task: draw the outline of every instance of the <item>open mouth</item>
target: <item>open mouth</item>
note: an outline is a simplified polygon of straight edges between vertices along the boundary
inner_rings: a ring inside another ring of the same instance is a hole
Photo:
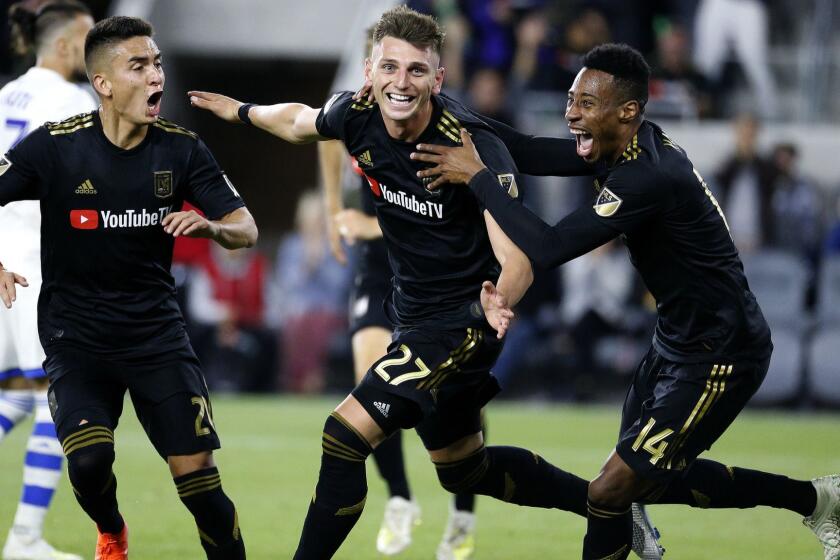
[[[416,97],[412,96],[394,93],[387,93],[385,94],[389,101],[391,103],[398,106],[408,106],[413,102]]]
[[[163,91],[158,91],[148,97],[147,101],[148,115],[156,117],[160,114],[160,104],[163,93]]]
[[[577,153],[580,157],[587,158],[592,152],[594,141],[592,134],[585,130],[576,128],[570,128],[571,133],[575,135],[576,141],[576,149]]]

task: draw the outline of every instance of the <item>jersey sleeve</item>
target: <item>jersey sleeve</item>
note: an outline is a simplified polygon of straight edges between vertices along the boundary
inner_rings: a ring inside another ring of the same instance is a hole
[[[560,138],[533,136],[522,133],[507,125],[479,114],[481,119],[491,126],[505,144],[519,169],[524,174],[540,176],[587,176],[594,174],[594,167],[577,155],[575,140]]]
[[[470,132],[472,136],[472,140],[484,164],[495,178],[498,184],[507,194],[512,199],[521,202],[519,187],[517,181],[518,169],[506,147],[496,135],[485,129],[471,126]]]
[[[611,173],[599,192],[595,202],[589,210],[596,221],[620,234],[630,233],[659,214],[668,202],[668,193],[662,176],[649,164],[634,161],[621,164]]]
[[[191,157],[188,175],[188,191],[186,197],[187,201],[201,209],[210,220],[216,220],[245,205],[241,197],[225,174],[223,173],[215,159],[203,141],[198,140]]]
[[[347,91],[334,93],[320,110],[316,120],[316,128],[319,134],[325,138],[345,140],[345,125],[346,115],[349,108],[356,103],[352,98],[353,92]]]
[[[51,138],[45,127],[40,127],[27,136],[0,159],[0,205],[4,205],[14,201],[25,200],[39,200],[45,196],[49,182],[47,178],[53,166]]]

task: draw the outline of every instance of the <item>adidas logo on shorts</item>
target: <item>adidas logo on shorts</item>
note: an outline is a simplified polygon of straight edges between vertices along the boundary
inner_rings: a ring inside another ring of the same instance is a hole
[[[390,404],[389,404],[376,401],[372,403],[380,412],[383,416],[387,418],[389,414],[390,408]]]

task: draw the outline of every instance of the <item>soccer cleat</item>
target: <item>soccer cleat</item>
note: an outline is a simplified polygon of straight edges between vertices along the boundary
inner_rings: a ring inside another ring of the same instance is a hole
[[[104,533],[98,532],[98,536],[94,560],[127,560],[128,556],[128,531],[126,523],[119,534]]]
[[[659,544],[660,532],[652,525],[643,505],[633,502],[632,507],[633,533],[632,550],[638,557],[644,560],[661,560],[666,550]]]
[[[379,553],[388,556],[396,555],[406,549],[412,543],[412,531],[415,526],[420,524],[421,509],[415,502],[394,495],[386,504],[383,521],[376,540],[376,546]]]
[[[472,512],[452,510],[442,539],[437,549],[436,560],[468,560],[472,558],[475,550],[475,540],[474,536],[476,520],[476,516]]]
[[[31,537],[24,532],[13,529],[9,531],[8,537],[2,551],[2,560],[82,560],[82,556],[63,552],[57,550],[48,543],[40,536]]]
[[[824,547],[824,560],[840,560],[840,475],[832,475],[812,480],[817,494],[816,506],[812,515],[804,518],[802,523],[813,531]]]

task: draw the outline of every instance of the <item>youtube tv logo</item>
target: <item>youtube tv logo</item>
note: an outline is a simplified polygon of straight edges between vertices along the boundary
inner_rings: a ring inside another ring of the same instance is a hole
[[[76,229],[89,230],[98,228],[99,222],[98,212],[95,210],[71,210],[70,215],[70,222],[72,227]]]

